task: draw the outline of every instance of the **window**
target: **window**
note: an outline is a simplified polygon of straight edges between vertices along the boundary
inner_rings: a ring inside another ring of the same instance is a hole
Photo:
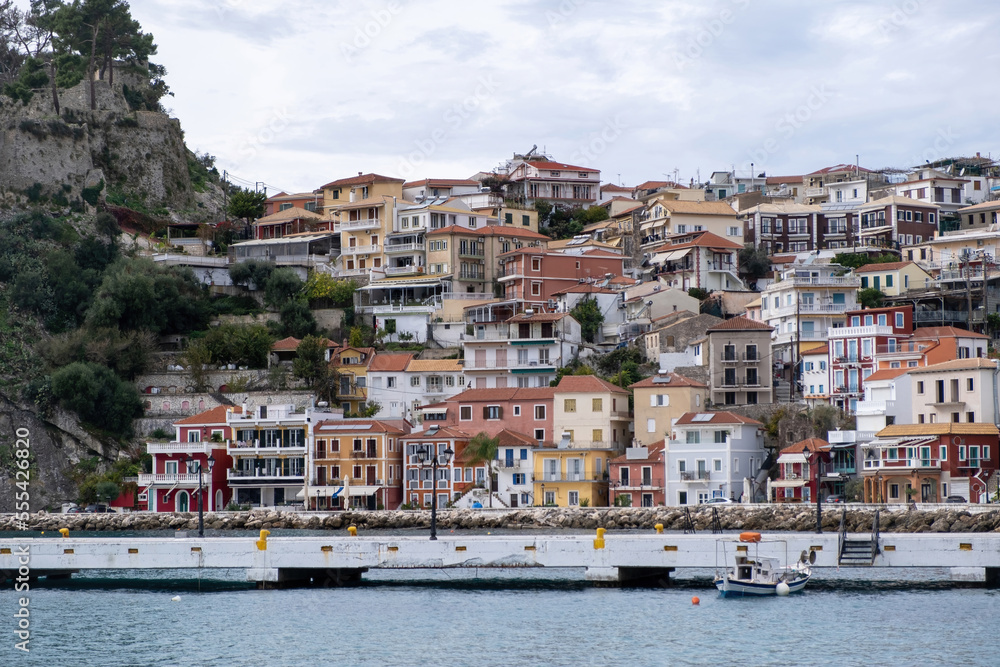
[[[975,412],[967,412],[966,416],[967,418],[967,423],[974,423],[975,421]]]
[[[472,421],[472,406],[460,406],[460,410],[459,414],[460,418],[460,421]]]
[[[535,440],[540,441],[538,442],[544,441],[545,435],[544,429],[534,429],[534,436]]]
[[[545,420],[546,416],[546,405],[535,405],[534,408],[534,416],[535,420]]]
[[[669,395],[663,394],[653,394],[650,396],[651,402],[651,407],[669,406]]]
[[[724,430],[718,430],[714,432],[714,442],[717,444],[723,444],[726,442],[728,431]]]
[[[902,328],[904,325],[904,314],[898,311],[895,315],[895,324],[896,328]]]
[[[971,392],[974,391],[974,379],[972,378],[968,378],[967,381],[967,390]]]
[[[520,405],[517,405],[513,406],[513,415],[516,416],[520,416],[521,414],[521,407]]]
[[[524,473],[514,473],[513,476],[513,485],[521,485],[525,484],[526,474]]]
[[[603,429],[592,429],[592,443],[599,443],[603,442]]]
[[[499,406],[485,406],[483,411],[483,415],[484,419],[493,420],[497,420],[501,419],[502,415],[502,408]]]
[[[917,384],[917,394],[924,394],[924,382],[922,381],[918,381]]]
[[[534,280],[531,284],[531,296],[540,296],[541,290],[541,282],[534,282]]]
[[[420,377],[418,376],[411,376],[410,381],[410,386],[413,387],[420,387],[421,382],[420,381]]]
[[[592,398],[592,412],[602,412],[603,408],[603,403],[602,398]]]
[[[656,431],[655,418],[647,418],[647,433],[655,433]]]
[[[700,431],[686,431],[686,442],[689,444],[700,444]]]
[[[721,472],[722,470],[722,460],[720,459],[714,459],[713,462],[713,471],[716,472]]]
[[[531,270],[537,272],[541,270],[541,257],[531,257]]]
[[[564,412],[576,412],[576,399],[564,399]]]

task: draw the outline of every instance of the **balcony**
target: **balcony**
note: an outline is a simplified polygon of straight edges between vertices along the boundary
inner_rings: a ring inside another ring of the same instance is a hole
[[[493,293],[471,292],[446,292],[441,294],[441,298],[444,300],[492,300],[496,298]]]
[[[380,254],[383,246],[377,245],[361,245],[359,246],[350,246],[342,248],[341,253],[343,255],[376,254]]]
[[[481,272],[475,272],[461,271],[458,276],[458,280],[466,280],[481,281],[485,280],[485,274]]]
[[[818,276],[793,276],[785,277],[776,284],[789,284],[795,286],[829,286],[848,287],[856,289],[860,287],[860,278],[844,276],[822,275]]]
[[[506,342],[511,338],[508,330],[505,328],[501,330],[491,329],[475,329],[473,335],[465,334],[463,339],[470,342],[477,341],[501,341]]]
[[[861,416],[885,415],[887,411],[894,407],[896,401],[859,401],[856,406],[855,414]]]
[[[980,267],[979,269],[971,269],[942,270],[935,282],[939,284],[943,282],[975,280],[981,281],[984,275],[983,271]]]
[[[805,197],[813,198],[818,197],[826,196],[827,192],[825,187],[812,187],[810,188],[805,188],[803,191]]]
[[[850,385],[848,386],[841,386],[835,387],[834,392],[835,394],[848,395],[860,394],[861,392],[858,385]]]
[[[516,459],[510,460],[503,459],[499,461],[498,466],[500,470],[520,470],[522,465],[527,469],[529,465],[527,460]]]
[[[477,259],[481,260],[485,259],[485,253],[479,250],[474,251],[470,249],[462,250],[460,248],[459,255],[460,257],[467,258]]]
[[[199,482],[199,474],[156,473],[158,474],[142,474],[138,475],[138,482],[139,486],[149,486],[153,485],[160,486],[166,485],[191,486],[197,486]],[[203,484],[207,484],[209,477],[203,474],[202,479]]]
[[[339,277],[358,276],[363,276],[369,273],[370,269],[366,268],[361,268],[357,269],[343,269],[337,270],[337,274]]]
[[[257,443],[241,441],[233,442],[231,441],[227,443],[227,453],[231,456],[266,456],[273,457],[281,455],[304,455],[306,451],[306,447],[305,443],[288,446],[266,445]]]
[[[415,243],[410,243],[388,244],[384,245],[384,250],[385,254],[425,252],[425,243],[421,242],[417,242]]]
[[[911,356],[920,357],[923,355],[924,351],[936,345],[936,343],[926,342],[903,342],[892,345],[878,345],[876,349],[878,357],[895,358],[899,358]]]
[[[200,441],[196,442],[171,442],[167,443],[151,442],[147,442],[147,453],[152,454],[167,454],[196,453],[207,454],[211,453],[213,449],[221,449],[226,447],[226,443],[222,442]]]
[[[881,336],[888,336],[893,335],[893,328],[889,326],[870,325],[864,326],[838,327],[831,327],[828,332],[829,339],[842,338]]]
[[[541,359],[539,360],[534,360],[516,361],[511,364],[510,368],[515,369],[522,369],[544,371],[551,369],[553,369],[559,365],[555,362],[548,359]]]
[[[827,303],[821,304],[800,302],[798,305],[785,305],[763,311],[764,318],[773,318],[795,314],[820,316],[825,315],[842,315],[848,310],[856,310],[859,306],[855,303],[845,303],[839,304]]]
[[[726,364],[737,364],[740,360],[739,356],[735,354],[728,354],[724,353],[721,358],[721,363]]]
[[[349,231],[354,231],[381,228],[381,220],[378,218],[364,218],[362,219],[346,221],[334,224],[334,232]]]
[[[484,360],[466,359],[463,368],[467,371],[497,370],[506,371],[513,366],[506,360]]]
[[[227,481],[234,482],[271,481],[304,482],[304,475],[302,471],[294,472],[287,474],[273,470],[262,469],[248,470],[233,470],[231,469],[227,471]]]
[[[385,273],[387,276],[394,275],[404,275],[423,274],[426,267],[414,265],[407,266],[385,267]]]
[[[697,471],[684,471],[680,472],[681,481],[694,482],[707,481],[711,479],[711,473],[707,470],[699,470]]]
[[[884,459],[866,460],[864,463],[864,470],[875,470],[898,469],[904,470],[915,469],[941,469],[941,461],[934,458],[905,458],[903,459]]]

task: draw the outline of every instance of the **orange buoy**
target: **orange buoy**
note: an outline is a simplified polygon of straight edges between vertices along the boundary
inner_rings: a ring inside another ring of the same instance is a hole
[[[742,532],[739,537],[740,542],[745,542],[756,543],[761,541],[761,533],[757,532]]]
[[[700,600],[699,597],[695,596],[691,599],[693,605],[698,605],[700,604]]]

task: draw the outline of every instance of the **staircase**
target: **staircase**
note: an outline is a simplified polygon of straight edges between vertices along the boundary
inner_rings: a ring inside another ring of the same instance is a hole
[[[783,380],[775,380],[774,386],[775,398],[775,402],[782,403],[787,403],[791,402],[791,384]]]
[[[876,556],[880,551],[878,546],[879,536],[879,513],[876,509],[871,536],[867,539],[863,538],[847,538],[845,525],[846,515],[846,508],[843,509],[841,521],[838,564],[842,566],[857,567],[869,567],[873,565]]]

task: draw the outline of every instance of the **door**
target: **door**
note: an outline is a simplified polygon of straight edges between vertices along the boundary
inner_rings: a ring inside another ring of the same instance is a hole
[[[366,485],[375,485],[376,481],[377,467],[375,466],[366,466]]]
[[[509,505],[512,509],[518,507],[518,493],[511,493],[510,496]]]
[[[177,499],[177,512],[188,512],[190,508],[190,499],[188,493],[184,491],[180,491],[182,492],[178,492]]]
[[[317,469],[316,483],[318,486],[322,486],[326,485],[326,470],[327,470],[325,466],[318,466]]]
[[[475,349],[475,364],[477,368],[486,368],[486,359],[487,351],[484,349]]]
[[[510,468],[514,466],[514,449],[507,449],[505,452],[505,467]]]
[[[495,349],[496,368],[507,368],[507,348],[501,348],[496,350]]]

